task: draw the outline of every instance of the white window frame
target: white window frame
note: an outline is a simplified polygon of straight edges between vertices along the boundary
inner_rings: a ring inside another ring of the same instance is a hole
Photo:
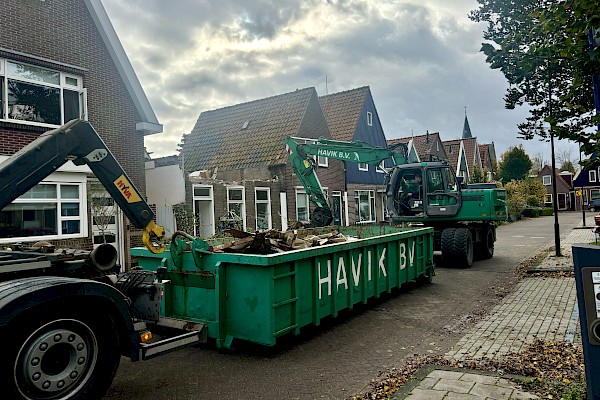
[[[386,172],[384,168],[385,168],[385,161],[384,159],[381,163],[376,166],[376,172],[379,173],[384,173]]]
[[[317,165],[320,167],[328,167],[328,157],[321,156],[317,156]]]
[[[358,170],[361,171],[369,171],[369,164],[365,163],[358,163]]]
[[[545,175],[541,177],[543,178],[542,179],[543,185],[548,186],[552,184],[552,176],[550,175]]]
[[[307,194],[305,189],[303,188],[295,188],[295,207],[296,221],[301,222],[310,222],[310,201]],[[299,219],[298,204],[298,199],[300,196],[304,196],[306,200],[306,213],[307,217],[306,220],[302,219],[303,220]]]
[[[367,118],[367,124],[368,126],[372,126],[373,124],[373,116],[372,112],[369,111],[368,110],[366,114]]]
[[[589,173],[589,181],[590,183],[594,183],[597,182],[597,171],[595,170],[590,170]]]
[[[600,189],[589,189],[589,195],[590,200],[593,200],[600,199]],[[594,194],[597,193],[596,195]]]
[[[355,215],[357,224],[363,224],[376,222],[376,212],[375,191],[373,190],[355,190],[355,205],[358,199],[358,206],[357,215]],[[369,220],[362,220],[360,213],[360,195],[365,192],[368,192]]]
[[[255,227],[256,231],[262,230],[258,226],[258,204],[266,204],[267,208],[267,230],[272,228],[271,204],[270,189],[269,187],[255,187]],[[259,192],[267,192],[267,200],[259,200],[257,194]]]
[[[22,61],[0,58],[0,82],[2,95],[0,113],[0,121],[8,122],[17,124],[53,128],[62,125],[69,121],[65,121],[64,96],[65,90],[79,93],[79,103],[80,119],[87,120],[87,90],[83,86],[83,77],[75,74],[65,73],[55,69],[42,67]],[[8,79],[13,80],[27,84],[51,88],[59,90],[60,116],[59,124],[24,120],[21,119],[9,118],[8,99]],[[8,61],[13,63],[54,72],[59,74],[59,82],[58,84],[20,77],[11,77],[7,72],[6,64]],[[67,82],[67,78],[76,79],[78,84],[74,85]]]
[[[243,229],[246,230],[246,221],[245,190],[245,186],[227,186],[227,211],[230,212],[230,205],[235,204],[240,204],[241,214],[243,214],[238,216],[241,217],[243,225]],[[230,197],[230,193],[235,190],[241,190],[242,196],[242,200],[232,200]]]
[[[68,239],[88,237],[88,210],[86,177],[82,174],[68,174],[65,176],[53,176],[39,183],[39,184],[52,185],[56,185],[57,194],[57,198],[19,198],[13,201],[12,204],[34,204],[55,203],[57,207],[56,212],[56,219],[57,234],[53,235],[32,236],[20,237],[0,238],[0,243],[14,243],[24,241],[24,242]],[[61,207],[62,203],[77,203],[79,207],[79,216],[62,216]],[[62,223],[67,221],[79,221],[79,233],[67,234],[62,234]],[[61,191],[61,186],[78,186],[78,199],[62,198]]]
[[[199,219],[198,218],[199,212],[196,208],[197,201],[210,201],[211,207],[211,215],[209,216],[211,220],[211,226],[210,233],[214,236],[216,227],[215,226],[214,203],[214,190],[212,185],[194,184],[192,186],[192,203],[194,223],[194,234],[197,236],[201,234],[199,230],[200,226],[198,226]],[[210,190],[208,195],[196,195],[195,190],[197,188]]]
[[[552,195],[551,193],[547,193],[545,196],[544,203],[547,204],[553,204],[553,200]]]

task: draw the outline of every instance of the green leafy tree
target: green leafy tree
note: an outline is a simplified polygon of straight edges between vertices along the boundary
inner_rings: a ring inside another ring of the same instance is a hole
[[[521,144],[510,148],[506,152],[502,154],[498,169],[498,178],[504,183],[510,182],[512,180],[518,180],[516,181],[524,180],[527,176],[532,166],[532,162],[529,156],[525,152]]]
[[[478,0],[479,8],[471,12],[470,17],[473,21],[489,23],[483,37],[487,42],[482,45],[482,50],[491,68],[501,70],[509,84],[505,98],[505,108],[512,109],[518,106],[527,105],[530,115],[518,127],[520,137],[531,139],[538,136],[545,140],[549,136],[548,123],[556,137],[580,142],[583,153],[590,154],[600,149],[600,135],[594,128],[600,117],[595,117],[591,75],[600,73],[600,46],[590,50],[589,41],[589,30],[600,27],[600,17],[597,0],[515,0],[510,2],[501,0]],[[600,158],[594,162],[600,163]]]
[[[483,183],[486,181],[484,173],[483,173],[482,169],[477,166],[475,166],[471,172],[469,182],[472,183]]]
[[[560,168],[560,171],[567,171],[572,173],[575,174],[575,167],[571,161],[570,160],[566,160],[568,161],[563,162]]]

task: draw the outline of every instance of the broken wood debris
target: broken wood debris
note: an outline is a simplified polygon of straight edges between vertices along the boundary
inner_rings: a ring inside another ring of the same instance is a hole
[[[271,230],[255,233],[251,233],[234,229],[229,229],[224,232],[238,240],[216,246],[212,246],[209,250],[216,253],[226,252],[231,253],[258,254],[269,254],[280,253],[288,251],[356,240],[356,238],[345,236],[336,230],[326,233],[318,234],[314,234],[309,230],[289,230],[284,232],[276,230]]]

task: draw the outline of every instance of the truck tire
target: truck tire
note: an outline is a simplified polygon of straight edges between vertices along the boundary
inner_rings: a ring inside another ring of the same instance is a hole
[[[454,245],[456,228],[447,228],[442,231],[440,242],[440,246],[442,254],[442,259],[445,264],[450,265],[454,260],[456,255]]]
[[[469,268],[472,266],[474,254],[473,244],[473,240],[471,232],[468,228],[457,228],[454,237],[454,243],[455,257],[456,265],[461,268]]]
[[[0,380],[4,393],[10,393],[7,398],[33,400],[52,400],[65,399],[74,400],[101,399],[115,375],[120,359],[119,342],[112,318],[89,309],[86,313],[63,311],[65,307],[60,311],[43,310],[29,314],[8,327],[7,345],[0,370]]]
[[[482,260],[489,259],[493,257],[494,253],[494,243],[495,239],[494,230],[494,226],[490,227],[486,227],[482,234],[482,240],[477,246],[476,253],[477,259]]]

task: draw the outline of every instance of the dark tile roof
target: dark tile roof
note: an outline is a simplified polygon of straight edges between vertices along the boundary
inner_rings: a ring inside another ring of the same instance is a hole
[[[434,149],[433,148],[440,138],[440,136],[438,132],[431,133],[422,135],[418,135],[411,137],[407,137],[396,139],[387,140],[388,146],[399,143],[403,143],[408,145],[411,139],[413,140],[413,145],[418,154],[421,161],[429,161]]]
[[[465,116],[463,128],[462,138],[472,138],[472,135],[468,120],[466,113],[465,112]]]
[[[449,164],[453,167],[454,171],[456,171],[458,164],[459,155],[461,146],[461,139],[457,139],[455,140],[443,141],[444,148],[448,157]]]
[[[480,159],[478,156],[478,146],[476,137],[471,137],[462,139],[467,163],[469,169],[469,173],[472,173],[474,167],[476,166],[481,169],[481,164]]]
[[[356,130],[358,121],[364,107],[365,102],[370,92],[370,88],[367,86],[323,96],[319,98],[322,107],[332,136],[335,140],[346,141],[353,141]]]
[[[491,158],[490,153],[490,149],[488,144],[480,144],[479,146],[479,150],[481,161],[483,168],[489,170],[487,171],[491,171],[493,167]]]
[[[307,132],[314,130],[318,135],[323,135],[323,129],[311,129],[311,125],[320,124],[325,127],[325,136],[328,136],[324,118],[318,102],[318,96],[315,88],[306,88],[289,93],[209,111],[202,112],[192,131],[186,138],[183,148],[183,154],[186,171],[217,168],[224,170],[230,170],[286,163],[287,159],[284,143],[285,135],[298,136],[302,125]],[[304,137],[313,137],[305,132]]]
[[[155,162],[154,163],[155,167],[161,167],[173,165],[178,165],[179,163],[179,157],[176,155],[172,155],[170,156],[162,157],[150,160]]]

